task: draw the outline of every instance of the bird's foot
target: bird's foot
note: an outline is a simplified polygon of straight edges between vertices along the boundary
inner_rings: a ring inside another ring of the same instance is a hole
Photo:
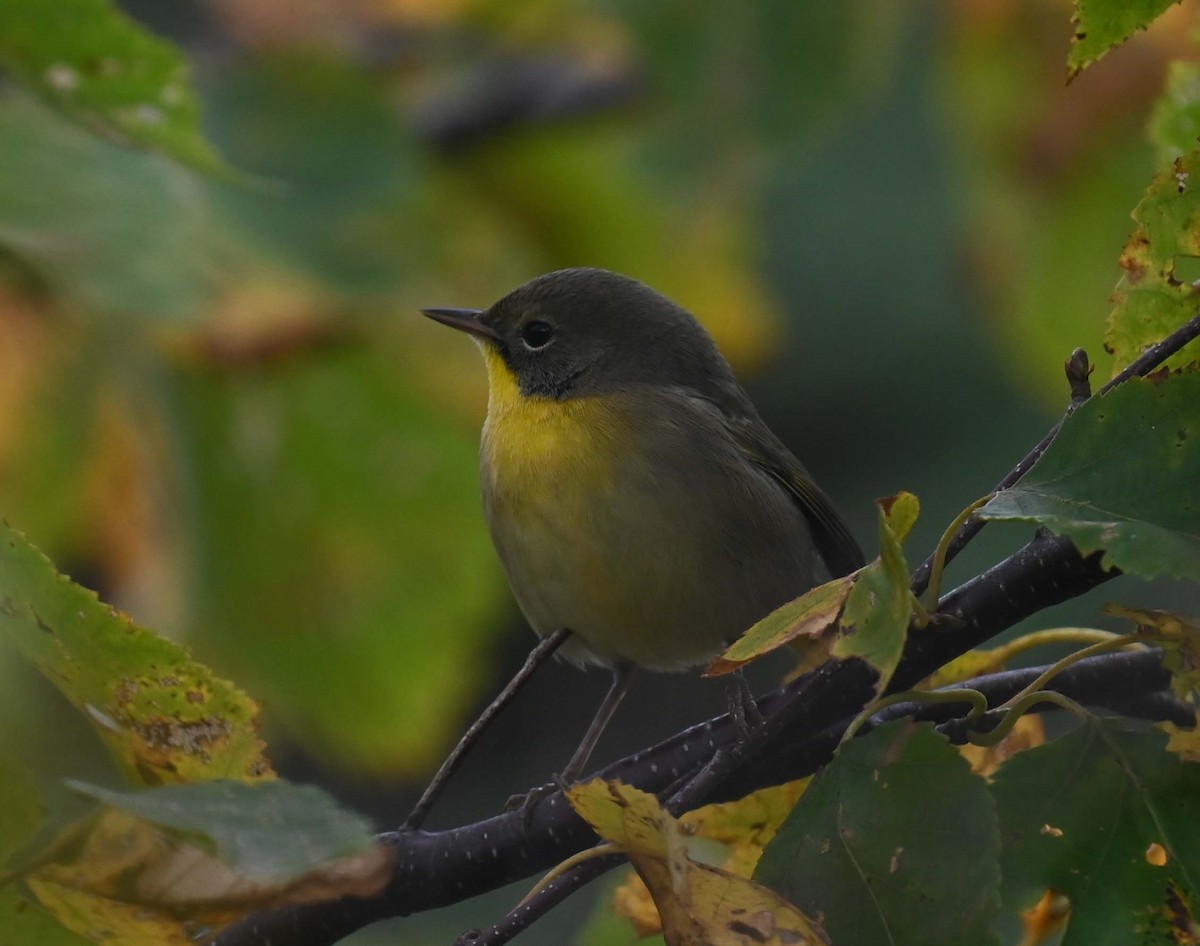
[[[736,673],[731,676],[727,693],[729,712],[741,736],[746,739],[752,731],[763,724],[764,718],[742,673]]]
[[[505,804],[504,808],[505,812],[519,811],[522,827],[528,828],[532,819],[533,812],[537,805],[546,798],[558,792],[565,792],[569,785],[556,773],[552,782],[535,787],[526,792],[512,795]]]

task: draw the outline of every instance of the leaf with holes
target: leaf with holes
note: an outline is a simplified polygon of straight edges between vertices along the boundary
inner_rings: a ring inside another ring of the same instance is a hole
[[[817,776],[761,858],[754,878],[785,896],[807,914],[819,918],[835,944],[891,943],[895,946],[981,946],[996,941],[988,929],[999,908],[999,835],[987,783],[973,772],[957,750],[928,726],[903,721],[885,725],[843,746],[831,764]]]
[[[1146,193],[1132,213],[1138,227],[1128,239],[1119,261],[1124,272],[1113,294],[1115,306],[1108,319],[1104,347],[1115,356],[1114,374],[1135,360],[1145,348],[1163,339],[1192,318],[1200,308],[1200,291],[1194,283],[1175,274],[1178,257],[1200,257],[1200,187],[1196,186],[1200,169],[1200,151],[1192,150],[1175,160],[1172,166],[1154,177]],[[1197,358],[1194,349],[1177,354],[1166,364],[1175,368]]]
[[[1183,890],[1183,906],[1194,914],[1200,879],[1200,765],[1183,761],[1165,750],[1166,737],[1155,729],[1129,721],[1093,718],[1064,737],[1021,754],[1002,765],[992,785],[1005,844],[1002,856],[1004,902],[1018,910],[1033,906],[1047,888],[1058,891],[1071,899],[1072,909],[1062,946],[1112,946],[1133,942],[1170,942],[1166,907]]]

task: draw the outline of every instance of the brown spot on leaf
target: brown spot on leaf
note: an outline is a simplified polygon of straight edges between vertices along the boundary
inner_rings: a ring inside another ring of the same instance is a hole
[[[211,716],[195,721],[185,722],[176,717],[167,717],[146,721],[134,722],[134,728],[150,748],[167,754],[178,751],[196,756],[205,762],[209,761],[208,748],[229,735],[231,728],[227,721]]]
[[[736,935],[755,942],[764,943],[769,939],[768,935],[751,925],[739,920],[735,920],[727,925],[730,932]]]
[[[1147,848],[1145,854],[1146,862],[1152,866],[1159,867],[1164,867],[1167,863],[1167,854],[1163,846],[1157,842],[1153,842]]]
[[[206,699],[205,695],[201,691],[193,690],[189,690],[186,695],[187,701],[194,704],[199,704],[204,703]]]
[[[1039,832],[1044,836],[1062,837],[1063,833],[1062,829],[1048,824],[1043,824]]]
[[[1180,946],[1198,946],[1200,942],[1200,930],[1188,902],[1187,895],[1173,883],[1168,883],[1164,906],[1173,941]]]

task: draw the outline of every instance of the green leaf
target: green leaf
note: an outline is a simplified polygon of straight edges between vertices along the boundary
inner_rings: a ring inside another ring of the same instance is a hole
[[[1071,538],[1084,555],[1104,549],[1103,564],[1147,577],[1165,575],[1200,580],[1200,497],[1195,488],[1200,479],[1200,373],[1187,372],[1163,378],[1131,380],[1103,396],[1090,399],[1066,420],[1056,440],[1025,477],[1013,487],[999,493],[978,512],[983,518],[1034,521]]]
[[[1074,78],[1082,69],[1101,58],[1108,50],[1118,45],[1134,33],[1146,28],[1159,14],[1180,0],[1076,0],[1074,22],[1076,27],[1068,60],[1068,79]]]
[[[204,137],[200,125],[200,103],[190,83],[188,65],[178,50],[131,20],[107,0],[56,0],[49,2],[10,0],[0,4],[0,63],[29,88],[62,114],[120,144],[156,150],[203,171],[228,171]]]
[[[1196,149],[1200,135],[1200,64],[1183,60],[1171,62],[1168,66],[1168,75],[1164,94],[1155,105],[1150,124],[1150,135],[1158,149],[1158,165],[1169,165],[1176,159]]]
[[[973,946],[995,942],[988,928],[999,907],[999,835],[986,781],[973,773],[958,751],[926,725],[902,721],[886,725],[842,747],[832,763],[814,780],[759,862],[754,878],[779,892],[809,916],[818,917],[834,944],[888,943],[894,946]]]
[[[1160,912],[1174,888],[1195,915],[1200,876],[1200,765],[1183,762],[1165,750],[1166,736],[1133,722],[1093,718],[1066,736],[1015,756],[1001,767],[992,784],[1005,843],[1002,856],[1004,901],[1017,910],[1030,906],[1048,887],[1067,895],[1072,903],[1071,918],[1061,946],[1113,946],[1136,942],[1170,942]],[[1164,859],[1150,845],[1160,845]]]
[[[1175,161],[1171,169],[1157,174],[1132,215],[1138,225],[1125,246],[1119,263],[1125,271],[1113,295],[1116,306],[1109,317],[1104,347],[1115,356],[1114,373],[1136,359],[1146,347],[1164,338],[1200,311],[1200,290],[1191,280],[1177,275],[1177,257],[1200,257],[1200,189],[1196,185],[1200,168],[1200,151],[1191,150]],[[1167,363],[1176,367],[1196,357],[1185,350]]]
[[[272,719],[328,758],[377,773],[414,772],[436,764],[459,729],[487,666],[486,654],[500,608],[510,601],[479,505],[477,432],[454,424],[425,393],[412,386],[387,351],[355,349],[323,350],[320,357],[294,359],[264,372],[180,374],[173,420],[192,464],[192,508],[204,645],[270,704]]]
[[[86,939],[65,927],[38,905],[23,898],[11,884],[0,889],[0,926],[8,942],[22,946],[86,946],[90,943],[94,945],[94,940]]]
[[[840,630],[831,652],[834,657],[844,658],[859,657],[871,664],[879,673],[876,692],[883,692],[900,658],[913,608],[913,598],[909,588],[909,571],[901,545],[915,522],[919,512],[917,496],[903,492],[893,497],[878,501],[879,515],[880,557],[859,572],[840,619]]]
[[[228,252],[228,239],[216,237],[204,183],[194,174],[163,158],[114,146],[59,118],[33,98],[13,90],[0,99],[0,242],[40,273],[55,292],[85,311],[97,314],[181,319],[192,315],[218,291],[222,254]]]
[[[176,785],[140,791],[116,791],[77,781],[68,782],[70,787],[114,809],[130,813],[142,821],[209,844],[222,862],[246,879],[265,884],[280,884],[319,866],[369,850],[377,844],[370,822],[361,815],[342,808],[331,796],[315,786],[296,785],[282,780],[252,783],[224,780]]]
[[[41,823],[44,815],[43,805],[33,785],[29,771],[25,767],[10,760],[0,760],[0,874],[11,857],[33,838]]]
[[[343,58],[295,53],[258,55],[221,71],[206,93],[213,136],[236,163],[278,186],[254,189],[224,184],[210,188],[214,213],[275,264],[290,268],[305,282],[316,280],[335,291],[393,301],[396,292],[410,287],[416,276],[427,276],[445,241],[455,241],[456,225],[447,222],[433,179],[432,157],[402,116],[378,75]]]
[[[100,602],[96,595],[56,573],[52,564],[19,533],[0,522],[0,642],[7,642],[41,671],[75,706],[85,713],[130,778],[146,783],[223,778],[258,778],[271,774],[256,729],[257,705],[237,689],[194,661],[177,645],[133,624],[126,615]]]

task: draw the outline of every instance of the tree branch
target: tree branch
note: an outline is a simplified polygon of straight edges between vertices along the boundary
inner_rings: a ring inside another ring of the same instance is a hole
[[[384,841],[397,847],[397,863],[392,881],[379,897],[290,907],[251,915],[223,932],[214,942],[220,946],[257,946],[285,942],[292,946],[327,946],[370,922],[454,903],[544,870],[594,842],[594,836],[559,792],[537,804],[526,825],[515,811],[447,831],[383,835]],[[922,630],[913,628],[891,690],[908,688],[943,664],[1039,610],[1083,593],[1114,575],[1099,568],[1099,555],[1082,558],[1067,539],[1043,533],[1009,558],[944,597],[938,623]],[[724,799],[795,775],[797,765],[810,771],[829,756],[807,745],[837,731],[871,696],[874,674],[864,662],[833,662],[763,698],[765,736],[752,754],[704,790],[698,802]],[[740,734],[725,716],[700,724],[598,772],[658,794],[691,777],[719,750],[732,750]],[[778,710],[789,700],[798,700],[792,718],[777,724]],[[1162,689],[1162,678],[1149,679],[1143,694]],[[799,751],[798,761],[781,775],[779,765]]]

